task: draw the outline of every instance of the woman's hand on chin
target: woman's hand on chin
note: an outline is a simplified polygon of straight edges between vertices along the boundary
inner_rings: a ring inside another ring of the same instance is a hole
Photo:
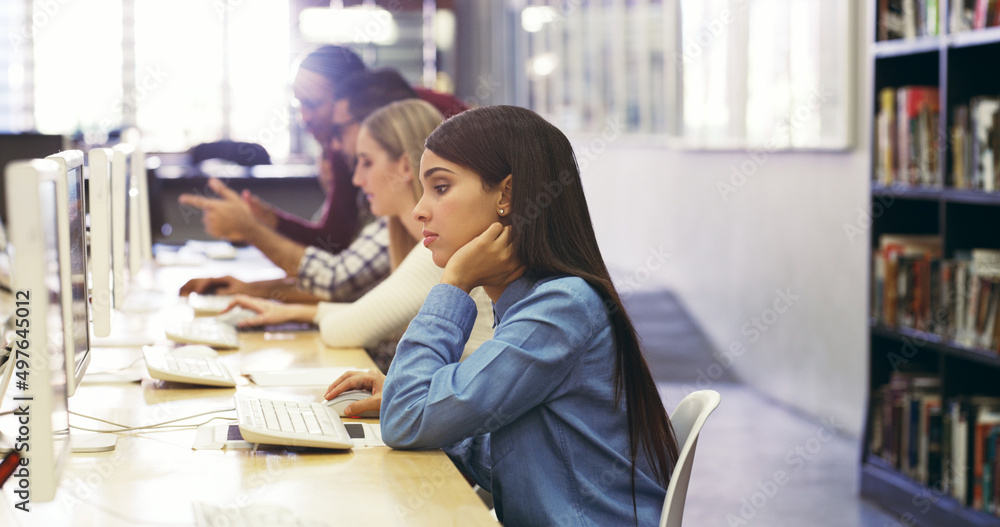
[[[446,264],[441,282],[455,286],[468,293],[477,286],[490,287],[504,287],[521,276],[526,269],[514,253],[512,242],[511,227],[494,222],[481,234],[456,251]]]

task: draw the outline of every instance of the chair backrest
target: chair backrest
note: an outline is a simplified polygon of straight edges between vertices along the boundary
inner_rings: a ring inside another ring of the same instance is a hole
[[[685,502],[698,436],[708,417],[720,403],[721,397],[719,393],[713,390],[700,390],[687,395],[677,406],[670,418],[680,449],[679,455],[668,486],[659,524],[660,527],[681,527]]]

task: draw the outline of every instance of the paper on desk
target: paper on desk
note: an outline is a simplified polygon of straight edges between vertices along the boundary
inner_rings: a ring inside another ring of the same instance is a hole
[[[328,386],[340,376],[349,371],[369,371],[365,368],[343,367],[329,367],[327,368],[316,368],[288,369],[276,371],[264,370],[256,370],[243,372],[256,384],[262,386]]]

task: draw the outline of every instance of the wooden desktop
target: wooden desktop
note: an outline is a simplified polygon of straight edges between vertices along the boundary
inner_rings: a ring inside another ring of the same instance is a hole
[[[30,504],[31,513],[11,509],[16,501],[10,484],[2,490],[0,523],[24,526],[47,525],[196,525],[192,503],[201,502],[228,509],[251,505],[281,505],[305,520],[322,521],[329,525],[397,525],[401,526],[498,525],[490,512],[442,451],[402,451],[384,447],[358,447],[351,451],[262,447],[257,450],[192,450],[195,429],[120,433],[114,452],[71,455],[63,471],[55,501]],[[246,380],[235,389],[201,387],[153,380],[145,372],[140,383],[98,383],[86,381],[68,401],[71,412],[133,426],[149,425],[217,409],[232,409],[234,392],[238,391],[275,398],[309,401],[320,399],[323,387],[259,387]],[[376,368],[364,349],[328,349],[315,331],[241,333],[241,350],[219,353],[232,372],[268,368],[341,367]],[[140,361],[141,351],[135,348],[95,348],[89,372],[107,371]],[[72,425],[111,430],[110,425],[73,415]],[[235,417],[234,410],[183,421],[194,425],[216,416]],[[0,429],[9,430],[11,415],[0,418]],[[183,310],[183,303],[170,302],[169,310]],[[148,314],[148,320],[155,325],[156,314]],[[4,402],[5,411],[12,405],[9,397]]]

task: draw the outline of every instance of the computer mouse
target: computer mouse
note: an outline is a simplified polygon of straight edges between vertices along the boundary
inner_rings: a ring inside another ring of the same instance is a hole
[[[332,399],[323,401],[324,406],[332,407],[340,417],[378,417],[380,411],[376,410],[370,410],[363,412],[359,415],[345,415],[343,409],[353,403],[370,397],[372,393],[366,390],[349,390],[337,396]]]
[[[238,326],[240,322],[259,316],[257,312],[251,309],[240,307],[235,307],[227,312],[218,314],[214,318],[219,321],[231,325]]]
[[[206,345],[196,344],[189,345],[183,345],[168,352],[178,358],[210,358],[217,357],[218,353],[212,348]]]

